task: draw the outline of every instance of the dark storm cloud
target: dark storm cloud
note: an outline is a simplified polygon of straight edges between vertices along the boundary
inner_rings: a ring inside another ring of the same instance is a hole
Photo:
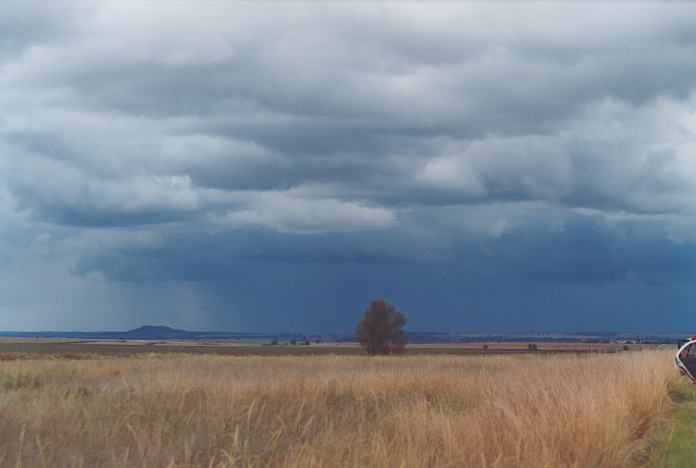
[[[511,205],[497,211],[502,217],[486,220],[488,207],[452,207],[425,216],[403,215],[396,227],[375,231],[344,233],[293,234],[250,228],[215,233],[200,229],[183,233],[175,229],[155,235],[149,231],[105,237],[101,234],[81,239],[83,254],[75,269],[78,274],[95,272],[118,281],[139,281],[194,280],[198,281],[233,280],[244,275],[256,261],[261,270],[274,269],[279,265],[311,264],[335,267],[342,265],[376,265],[434,270],[445,265],[452,268],[464,267],[458,274],[463,284],[482,278],[528,284],[597,286],[629,280],[658,285],[665,282],[686,283],[696,276],[696,243],[672,238],[660,220],[624,220],[608,222],[600,215],[568,213],[555,209],[529,207],[519,213]]]
[[[424,203],[433,205],[502,199],[540,199],[591,206],[596,188],[583,185],[584,177],[606,166],[643,165],[645,146],[633,141],[603,141],[592,128],[636,113],[655,114],[664,99],[682,102],[692,89],[694,41],[686,30],[684,17],[694,16],[690,10],[670,8],[661,13],[644,7],[620,28],[584,8],[571,7],[587,25],[543,33],[536,25],[547,15],[561,18],[572,12],[553,8],[520,8],[528,20],[510,26],[500,6],[459,8],[448,5],[451,15],[431,13],[430,20],[441,28],[424,28],[417,19],[422,12],[388,6],[345,8],[292,7],[293,15],[283,20],[268,15],[268,8],[241,8],[237,5],[205,5],[195,9],[196,18],[208,28],[186,19],[187,9],[179,5],[166,9],[165,18],[184,30],[176,35],[147,19],[161,10],[147,6],[108,4],[83,20],[105,28],[58,46],[41,42],[6,67],[5,79],[23,110],[32,103],[38,112],[48,105],[56,115],[40,117],[34,151],[46,154],[45,142],[52,136],[61,143],[51,148],[93,170],[94,161],[124,159],[117,171],[146,171],[190,176],[200,188],[283,190],[317,183],[350,185],[353,195],[336,186],[335,197],[394,204]],[[454,28],[466,12],[510,28],[502,36],[472,23],[470,28]],[[601,193],[597,204],[632,210],[643,209],[615,195],[605,202]],[[673,36],[651,27],[650,14],[656,14],[670,26]],[[653,122],[639,122],[622,132],[644,132]],[[600,152],[596,167],[581,167],[593,152]],[[267,34],[259,34],[253,22],[269,26]],[[16,136],[10,125],[7,140],[22,140],[23,133]],[[217,143],[215,162],[206,156]],[[628,153],[619,158],[606,154],[618,150]],[[101,149],[104,138],[116,148]],[[170,156],[180,143],[179,158]],[[106,120],[116,112],[118,124]],[[578,142],[587,148],[578,154]],[[587,37],[590,32],[606,38]]]
[[[311,299],[327,307],[335,296],[353,305],[383,291],[418,307],[426,307],[423,297],[437,291],[442,312],[439,326],[463,324],[454,306],[481,284],[525,296],[528,309],[535,299],[519,288],[540,289],[554,305],[586,288],[620,291],[627,287],[643,298],[648,290],[686,283],[696,269],[692,232],[696,186],[695,144],[696,8],[686,4],[436,4],[142,3],[118,2],[33,4],[9,2],[0,7],[0,208],[5,264],[54,264],[88,283],[65,280],[66,288],[98,288],[88,281],[160,284],[193,281],[191,296],[217,310],[226,301],[216,282],[231,282],[238,316],[258,300],[272,316],[284,297],[297,315]],[[505,305],[481,296],[475,303],[484,310]],[[233,322],[211,312],[210,326]],[[277,300],[266,297],[269,283],[279,290]],[[130,288],[126,294],[131,305],[139,293]],[[527,313],[538,323],[550,315]],[[608,294],[603,303],[617,304]]]

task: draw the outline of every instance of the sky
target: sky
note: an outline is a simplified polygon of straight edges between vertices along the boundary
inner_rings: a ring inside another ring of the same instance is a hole
[[[696,331],[696,4],[672,2],[546,3],[265,2],[0,2],[0,330],[120,330],[153,323],[194,330],[331,332],[353,330],[367,304],[376,297],[389,300],[408,317],[408,330],[465,332],[618,330],[632,332]]]

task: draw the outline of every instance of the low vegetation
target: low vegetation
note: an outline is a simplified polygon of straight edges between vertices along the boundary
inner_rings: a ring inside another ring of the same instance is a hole
[[[679,393],[676,410],[670,420],[664,422],[650,435],[657,448],[652,452],[648,466],[653,467],[684,467],[693,466],[696,455],[696,416],[696,387],[684,379],[683,385]]]
[[[681,384],[668,351],[639,351],[626,353],[578,356],[406,356],[399,357],[309,356],[299,357],[161,356],[138,359],[117,358],[72,360],[12,360],[0,363],[0,466],[283,466],[300,467],[323,466],[529,466],[631,466],[648,458],[647,430],[673,407],[671,396]]]

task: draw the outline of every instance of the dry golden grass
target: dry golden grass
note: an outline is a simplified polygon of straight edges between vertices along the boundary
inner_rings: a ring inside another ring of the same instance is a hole
[[[644,351],[606,355],[572,356],[422,356],[375,358],[342,356],[276,357],[170,356],[144,359],[56,360],[11,361],[0,364],[0,466],[153,466],[356,466],[424,467],[429,466],[631,466],[645,456],[646,444],[642,439],[651,424],[671,408],[670,394],[679,381],[668,351]]]

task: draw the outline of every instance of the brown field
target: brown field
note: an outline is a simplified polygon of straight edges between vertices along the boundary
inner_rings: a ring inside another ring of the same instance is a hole
[[[362,355],[363,351],[356,343],[328,343],[305,345],[284,345],[270,346],[262,343],[218,342],[210,342],[159,340],[75,340],[53,339],[0,338],[0,359],[15,356],[33,357],[47,355],[82,357],[89,355],[129,356],[134,354],[153,353],[218,354],[235,356],[258,355],[263,356],[296,355]],[[412,344],[408,346],[407,353],[411,355],[432,354],[461,354],[466,355],[489,354],[525,354],[529,352],[528,347],[529,343],[481,343]],[[657,349],[655,345],[624,345],[612,343],[537,343],[537,353],[568,353],[619,352],[624,350]]]
[[[673,366],[671,350],[644,350],[609,354],[533,354],[502,356],[423,355],[375,358],[356,356],[272,356],[154,355],[136,359],[103,356],[99,359],[64,360],[37,356],[29,360],[8,360],[0,364],[0,466],[104,466],[108,467],[223,466],[355,467],[496,466],[550,467],[555,466],[633,466],[646,459],[649,446],[645,438],[652,424],[669,412],[680,378]]]

